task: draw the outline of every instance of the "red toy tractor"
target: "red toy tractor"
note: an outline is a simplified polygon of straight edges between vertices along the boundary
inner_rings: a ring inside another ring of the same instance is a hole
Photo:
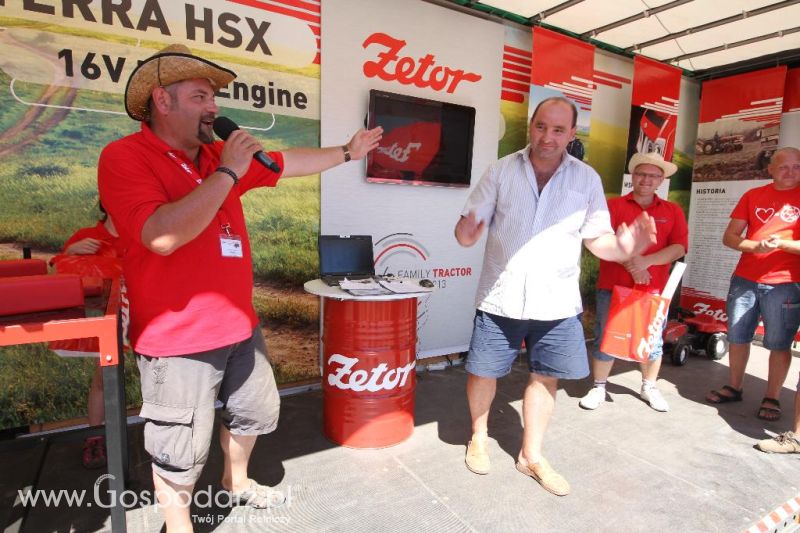
[[[728,345],[726,325],[707,315],[698,315],[685,309],[678,308],[678,318],[668,321],[663,334],[664,350],[665,355],[669,354],[671,362],[679,367],[685,364],[690,354],[702,352],[711,360],[717,360],[725,356],[728,351]]]

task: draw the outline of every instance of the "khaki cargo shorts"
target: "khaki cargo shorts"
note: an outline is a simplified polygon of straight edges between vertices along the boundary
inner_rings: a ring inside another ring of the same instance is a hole
[[[165,357],[152,357],[136,354],[140,373],[143,402],[140,416],[145,419],[144,436],[145,448],[152,457],[154,471],[162,478],[180,485],[190,485],[196,482],[208,458],[215,418],[215,403],[218,398],[222,405],[222,422],[233,435],[260,435],[275,431],[278,421],[280,400],[273,373],[267,357],[266,344],[258,326],[250,338],[238,343],[214,350],[188,355]]]

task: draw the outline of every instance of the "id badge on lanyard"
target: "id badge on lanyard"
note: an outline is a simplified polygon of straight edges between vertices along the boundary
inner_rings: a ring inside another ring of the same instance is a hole
[[[230,230],[230,224],[224,223],[221,226],[222,232],[220,235],[220,244],[222,257],[233,258],[243,258],[242,240],[240,236],[232,234]]]

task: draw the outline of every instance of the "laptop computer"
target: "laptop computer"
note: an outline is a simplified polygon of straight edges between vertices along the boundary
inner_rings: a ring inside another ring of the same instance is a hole
[[[375,274],[374,267],[372,235],[320,235],[318,242],[320,273],[320,279],[330,286],[337,286],[345,278],[352,280],[373,278]]]

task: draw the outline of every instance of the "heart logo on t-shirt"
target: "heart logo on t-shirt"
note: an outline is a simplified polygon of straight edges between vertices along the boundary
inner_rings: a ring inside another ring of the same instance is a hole
[[[775,211],[774,208],[756,208],[755,213],[756,217],[763,223],[765,223],[771,218]]]

